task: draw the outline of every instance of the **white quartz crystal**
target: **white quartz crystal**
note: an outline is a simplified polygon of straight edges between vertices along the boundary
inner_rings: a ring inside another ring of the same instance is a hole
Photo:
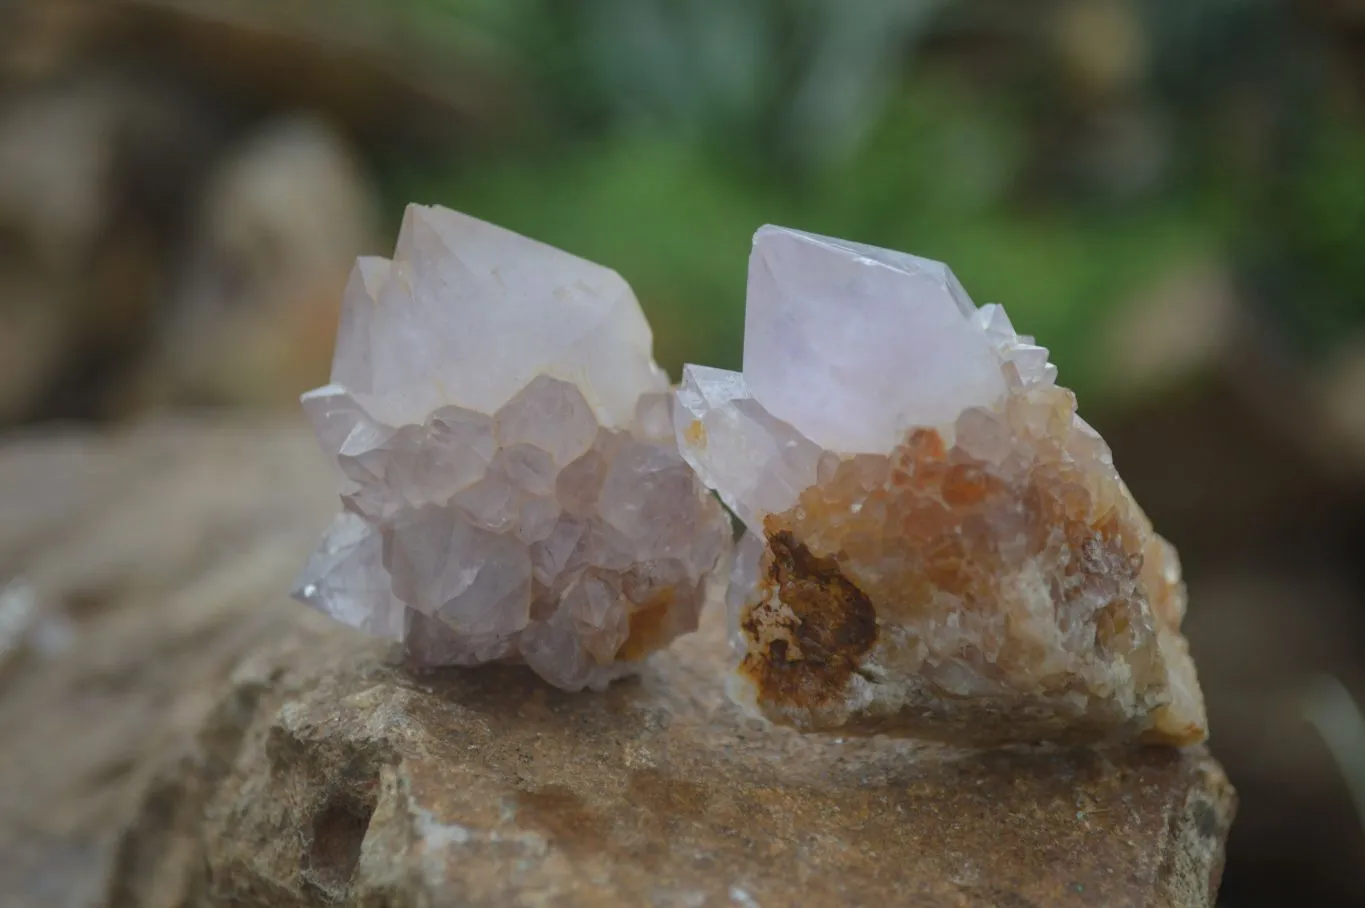
[[[391,594],[383,566],[380,534],[358,515],[343,511],[337,515],[326,531],[322,543],[308,561],[297,583],[295,595],[301,600],[330,614],[338,620],[386,639],[402,640],[404,624],[404,605]]]
[[[617,429],[630,425],[639,393],[666,388],[666,379],[651,358],[652,333],[629,286],[613,271],[447,208],[413,206],[406,211],[394,260],[360,259],[346,288],[332,376],[333,383],[377,399],[377,413],[390,423],[417,423],[439,405],[456,405],[491,415],[540,374],[576,384],[601,425]]]
[[[695,470],[747,526],[758,526],[762,514],[785,510],[793,504],[801,491],[814,482],[820,448],[788,424],[776,418],[755,401],[742,374],[708,367],[687,365],[673,416],[685,455]]]
[[[761,533],[763,515],[787,510],[815,480],[820,457],[890,452],[912,427],[949,427],[970,407],[988,407],[1004,399],[1010,387],[1045,387],[1055,383],[1056,367],[1047,361],[1049,351],[1015,332],[1003,307],[992,303],[977,309],[946,265],[913,255],[766,225],[756,232],[750,258],[743,373],[695,365],[686,365],[674,412],[675,430],[685,459],[749,528]]]
[[[967,406],[990,404],[1006,391],[992,343],[974,320],[975,307],[946,265],[914,256],[767,225],[756,233],[750,262],[744,349],[744,375],[754,398],[768,411],[826,449],[849,452],[887,450],[899,441],[907,426],[948,424]]]
[[[676,636],[694,629],[707,588],[730,546],[729,522],[681,457],[672,433],[672,402],[664,375],[651,358],[651,331],[629,287],[615,272],[445,208],[409,207],[393,260],[360,259],[346,291],[330,384],[302,396],[303,408],[337,470],[344,507],[299,580],[295,596],[345,623],[404,643],[410,661],[420,665],[470,665],[496,660],[525,662],[553,684],[569,689],[603,685]]]

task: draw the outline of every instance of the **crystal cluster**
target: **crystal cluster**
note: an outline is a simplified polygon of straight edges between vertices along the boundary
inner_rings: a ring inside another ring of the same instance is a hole
[[[303,405],[321,443],[339,468],[343,506],[299,580],[295,596],[348,625],[401,642],[410,661],[423,667],[520,660],[562,689],[599,688],[631,670],[645,655],[696,627],[707,589],[725,559],[731,538],[728,520],[680,456],[674,439],[667,379],[651,359],[651,331],[629,286],[610,270],[450,210],[411,206],[406,213],[393,260],[359,259],[345,294],[330,385],[304,394]]]
[[[774,721],[809,730],[905,734],[970,744],[1127,738],[1186,745],[1207,736],[1202,697],[1180,627],[1186,600],[1175,550],[1155,532],[1116,471],[1105,441],[1077,415],[1074,394],[1059,386],[1045,349],[1016,334],[1000,305],[975,306],[946,266],[914,256],[766,226],[756,233],[750,264],[743,374],[689,365],[673,416],[682,454],[748,526],[735,559],[730,588],[731,634],[741,660],[731,685],[735,698]]]

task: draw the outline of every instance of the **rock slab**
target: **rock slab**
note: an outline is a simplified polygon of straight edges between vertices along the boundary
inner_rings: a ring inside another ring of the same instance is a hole
[[[12,439],[0,447],[0,578],[13,579],[0,603],[31,602],[29,621],[0,648],[0,794],[0,904],[20,906],[366,906],[647,905],[1200,906],[1213,904],[1235,797],[1219,765],[1202,749],[971,752],[905,741],[802,736],[747,719],[725,700],[720,686],[725,651],[722,609],[710,607],[701,630],[655,658],[643,676],[599,694],[566,694],[513,667],[407,674],[387,650],[288,601],[283,591],[330,508],[330,481],[301,426],[182,422],[153,424],[111,439],[72,434]]]

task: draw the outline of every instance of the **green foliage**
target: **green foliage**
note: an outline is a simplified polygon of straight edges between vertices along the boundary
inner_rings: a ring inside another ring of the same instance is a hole
[[[431,34],[460,34],[451,46],[478,47],[517,74],[531,100],[522,132],[493,148],[474,140],[456,159],[435,165],[403,160],[388,169],[387,188],[395,213],[406,200],[442,202],[616,267],[635,286],[656,328],[659,359],[673,371],[686,360],[734,366],[739,360],[746,257],[752,230],[767,221],[908,250],[949,261],[978,301],[1004,301],[1020,327],[1049,345],[1070,382],[1084,384],[1104,367],[1088,357],[1088,338],[1113,307],[1188,259],[1228,253],[1244,267],[1248,285],[1290,335],[1311,341],[1334,337],[1365,321],[1365,258],[1353,249],[1365,226],[1365,130],[1323,105],[1303,102],[1322,93],[1319,68],[1299,61],[1314,45],[1293,24],[1284,0],[1138,0],[1132,7],[1148,48],[1143,82],[1101,102],[1140,122],[1172,158],[1156,179],[1120,199],[1057,180],[1086,155],[1086,137],[1068,117],[1105,117],[1081,91],[1055,103],[1064,83],[1051,66],[1037,16],[993,16],[988,0],[580,0],[404,0],[405,16]]]
[[[735,367],[739,361],[746,263],[751,233],[761,223],[774,222],[910,250],[952,262],[978,301],[1006,301],[1019,328],[1042,336],[1072,380],[1083,380],[1095,364],[1086,360],[1084,339],[1104,314],[1105,304],[1122,298],[1156,269],[1207,245],[1199,223],[1168,208],[1114,215],[1057,210],[1022,210],[1009,199],[1022,140],[1006,115],[961,102],[950,85],[905,92],[857,155],[807,181],[757,177],[681,144],[644,133],[626,133],[565,148],[533,150],[491,161],[480,157],[451,168],[397,175],[389,187],[392,198],[444,203],[617,268],[634,285],[655,327],[658,358],[675,374],[685,360]]]
[[[1361,248],[1365,238],[1365,128],[1344,119],[1326,122],[1313,138],[1305,162],[1289,186],[1286,211],[1293,223],[1308,228],[1294,234],[1293,251],[1303,262],[1339,287],[1355,289],[1356,305],[1365,304],[1365,258]]]
[[[928,33],[944,0],[579,0],[571,4],[546,0],[404,0],[423,23],[444,20],[485,34],[521,61],[520,69],[539,102],[541,115],[567,132],[582,134],[616,126],[657,135],[763,166],[808,170],[848,155],[875,123],[911,49]]]
[[[1365,127],[1344,117],[1325,117],[1312,121],[1286,157],[1283,175],[1260,186],[1247,206],[1254,215],[1238,234],[1251,290],[1264,303],[1285,334],[1309,355],[1321,354],[1365,323],[1365,257],[1360,248],[1365,236]]]

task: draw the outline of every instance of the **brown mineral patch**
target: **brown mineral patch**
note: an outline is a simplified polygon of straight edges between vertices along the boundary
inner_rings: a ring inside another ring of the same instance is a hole
[[[674,589],[670,587],[658,593],[630,615],[628,636],[614,656],[618,660],[629,661],[639,659],[663,645],[668,639],[668,618],[675,598]]]
[[[1175,552],[1159,538],[1117,474],[1102,440],[1076,426],[1074,397],[1060,388],[1014,393],[1002,410],[969,410],[955,427],[951,446],[935,429],[914,429],[886,456],[865,455],[829,462],[789,510],[769,517],[763,530],[768,540],[756,602],[740,623],[753,655],[741,668],[756,682],[760,706],[773,720],[806,728],[910,732],[929,739],[948,729],[960,743],[1133,737],[1154,726],[1164,741],[1199,741],[1206,727],[1194,669],[1177,635],[1186,600]],[[878,665],[899,667],[871,686],[871,700],[848,701],[848,677],[873,641],[879,640]],[[963,695],[968,689],[1002,692],[994,702]],[[1078,711],[1075,693],[1089,698]],[[866,612],[865,625],[848,617]],[[835,558],[815,558],[810,548]]]
[[[974,464],[959,464],[949,469],[942,483],[942,494],[945,504],[950,507],[973,507],[982,504],[994,490],[991,479],[984,469]]]
[[[1207,739],[1207,730],[1194,722],[1184,723],[1173,727],[1162,723],[1167,721],[1163,712],[1159,710],[1157,714],[1156,725],[1139,734],[1140,743],[1151,745],[1164,745],[1178,747],[1185,747],[1201,743]]]
[[[601,817],[588,808],[581,798],[565,785],[551,784],[535,790],[519,792],[516,797],[518,819],[523,823],[542,831],[553,844],[568,853],[582,855],[600,852],[606,849],[609,832]]]
[[[694,820],[707,814],[709,793],[705,787],[671,777],[654,769],[642,769],[629,773],[626,789],[626,796],[632,803],[672,819]]]
[[[777,596],[765,596],[760,603],[749,610],[742,621],[745,634],[757,644],[745,658],[740,670],[755,680],[761,701],[810,708],[840,693],[862,657],[874,645],[877,635],[876,612],[867,596],[843,574],[836,559],[816,556],[789,531],[777,529],[770,519],[768,529],[767,575],[762,584]],[[769,601],[780,602],[793,616],[779,615]]]
[[[705,447],[707,440],[707,434],[703,423],[699,420],[693,420],[686,428],[684,434],[686,441],[691,445],[695,447]]]

